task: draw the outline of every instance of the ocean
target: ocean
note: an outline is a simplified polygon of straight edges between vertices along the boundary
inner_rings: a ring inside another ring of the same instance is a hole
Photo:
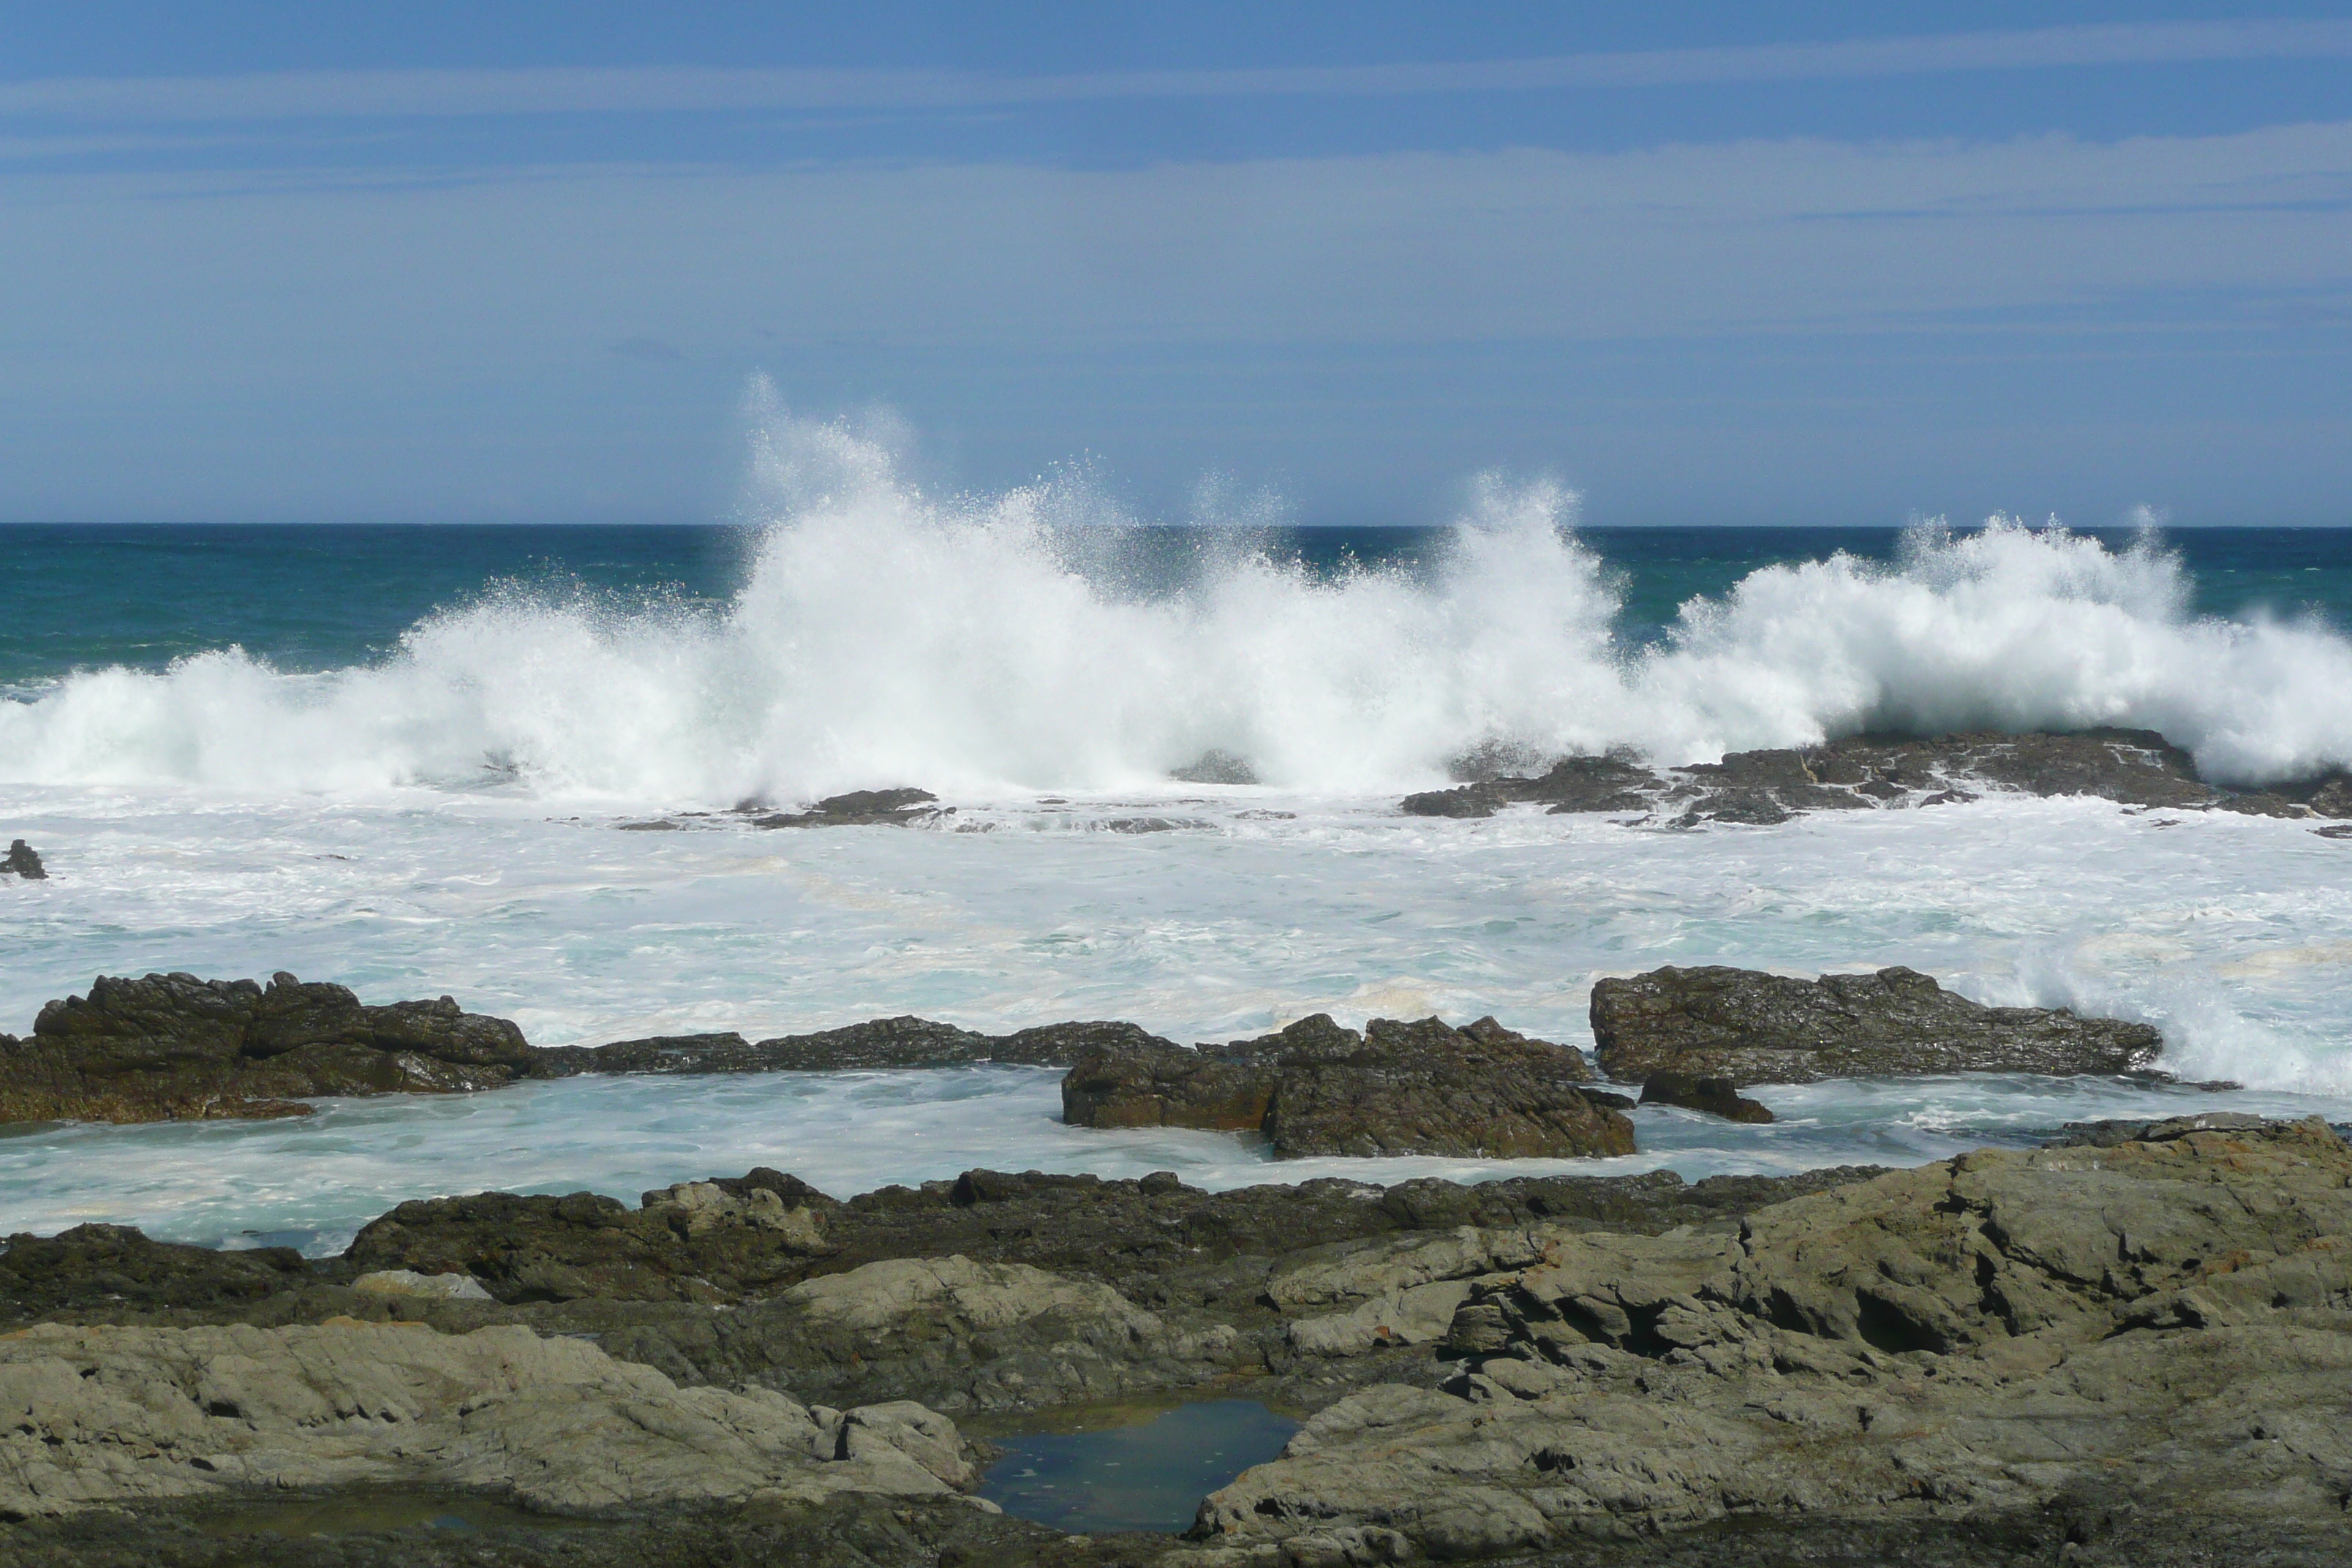
[[[1171,1168],[1196,1184],[1672,1167],[1687,1174],[1919,1162],[2086,1118],[2189,1108],[2352,1116],[2352,847],[2293,821],[1994,795],[1966,805],[1674,832],[1526,809],[1475,822],[1403,817],[1395,803],[1482,743],[1532,755],[1630,746],[1667,763],[1871,730],[2158,728],[2222,782],[2261,784],[2352,763],[2352,530],[1580,529],[1559,491],[1489,486],[1462,518],[1424,529],[1132,528],[1101,498],[1056,483],[992,497],[924,495],[839,432],[808,429],[772,441],[751,521],[731,528],[0,527],[0,837],[32,841],[51,879],[0,879],[0,1031],[107,973],[339,980],[371,1002],[448,994],[551,1046],[707,1029],[772,1035],[910,1012],[992,1031],[1074,1017],[1127,1018],[1178,1039],[1227,1039],[1305,1016],[1477,1017],[1581,1046],[1591,982],[1666,963],[1727,963],[1806,974],[1906,963],[1984,1002],[2064,1004],[2162,1026],[2169,1069],[2238,1091],[1979,1077],[1755,1089],[1782,1120],[1749,1128],[1655,1107],[1636,1113],[1643,1153],[1612,1162],[1272,1161],[1227,1134],[1066,1128],[1051,1073],[1022,1068],[541,1083],[480,1096],[334,1101],[302,1121],[0,1131],[0,1233],[115,1220],[173,1239],[340,1249],[356,1226],[405,1197],[488,1189],[615,1193],[773,1164],[841,1194],[982,1165],[1129,1174]],[[755,832],[725,809],[908,784],[956,808],[931,826]],[[1259,784],[1183,784],[1169,775],[1213,750],[1247,760]],[[687,831],[618,831],[658,813]]]

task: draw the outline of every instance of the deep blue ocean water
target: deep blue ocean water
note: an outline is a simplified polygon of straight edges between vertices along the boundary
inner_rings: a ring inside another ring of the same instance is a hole
[[[0,526],[0,687],[42,681],[78,668],[116,664],[155,669],[190,653],[236,645],[289,672],[373,662],[394,651],[403,632],[434,612],[466,605],[504,584],[542,595],[719,605],[733,593],[760,546],[757,530],[698,526],[9,525]],[[1901,529],[1712,528],[1580,529],[1578,536],[1622,575],[1621,639],[1651,642],[1690,596],[1720,595],[1758,567],[1842,552],[1873,561],[1895,560],[1905,536]],[[2172,530],[2161,536],[2192,574],[2198,613],[2221,616],[2320,615],[2339,628],[2352,627],[2352,530],[2247,528]],[[1445,528],[1323,528],[1277,530],[1253,537],[1257,547],[1328,575],[1356,565],[1412,571],[1429,564],[1453,536]],[[1154,527],[1123,536],[1119,567],[1142,587],[1180,579],[1202,542],[1195,530]],[[2121,550],[2131,531],[2084,531]]]

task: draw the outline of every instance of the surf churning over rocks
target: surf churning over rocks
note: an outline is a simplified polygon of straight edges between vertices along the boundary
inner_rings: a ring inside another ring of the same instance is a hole
[[[84,668],[0,707],[0,778],[26,784],[197,784],[267,794],[361,795],[414,785],[514,788],[543,798],[720,804],[909,780],[955,788],[1134,788],[1213,751],[1244,759],[1269,785],[1349,794],[1428,784],[1464,752],[1494,742],[1533,754],[1630,748],[1673,763],[1868,731],[2026,730],[2119,725],[2162,730],[2219,782],[2263,783],[2352,763],[2352,641],[2320,622],[2195,617],[2184,566],[2151,532],[2127,547],[1998,518],[1979,531],[1918,528],[1891,565],[1839,555],[1754,570],[1722,596],[1692,598],[1654,646],[1619,636],[1620,584],[1572,529],[1575,496],[1553,484],[1484,480],[1429,568],[1358,567],[1322,575],[1254,548],[1245,530],[1204,530],[1189,570],[1142,582],[1115,508],[1082,479],[1053,479],[993,496],[933,496],[905,479],[891,450],[841,426],[777,419],[759,434],[751,470],[764,538],[732,599],[719,606],[619,603],[508,586],[423,618],[382,661],[297,675],[232,646],[184,658],[164,671]]]

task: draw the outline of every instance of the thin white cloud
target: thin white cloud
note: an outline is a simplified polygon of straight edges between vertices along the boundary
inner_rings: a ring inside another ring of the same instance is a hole
[[[2088,26],[1859,40],[1576,55],[1526,59],[1222,70],[1127,71],[1024,77],[939,70],[751,69],[679,68],[465,69],[292,72],[202,78],[49,79],[0,84],[0,116],[171,121],[781,110],[940,110],[1091,100],[1265,96],[1374,96],[1723,84],[2080,67],[2304,58],[2352,58],[2352,20],[2245,20]]]

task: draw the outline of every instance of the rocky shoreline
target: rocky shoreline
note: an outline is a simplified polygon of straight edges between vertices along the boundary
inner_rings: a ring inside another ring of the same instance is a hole
[[[2075,1128],[2041,1150],[1987,1151],[1912,1170],[1684,1181],[1670,1174],[1376,1185],[1328,1181],[1208,1194],[1163,1176],[1129,1182],[987,1172],[837,1200],[775,1171],[656,1190],[634,1208],[607,1198],[477,1194],[399,1205],[333,1259],[171,1246],[112,1226],[7,1239],[0,1263],[0,1393],[16,1413],[0,1446],[0,1560],[12,1563],[791,1563],[1193,1568],[1475,1560],[1605,1564],[1706,1563],[2202,1563],[2215,1541],[2243,1563],[2334,1562],[2352,1546],[2352,1152],[2326,1126],[2227,1115]],[[987,1451],[957,1426],[1117,1397],[1243,1394],[1305,1418],[1284,1456],[1210,1493],[1190,1536],[1068,1537],[976,1507],[966,1490]],[[423,1500],[478,1521],[463,1534],[369,1525]],[[272,1523],[294,1503],[352,1523],[308,1535]]]

